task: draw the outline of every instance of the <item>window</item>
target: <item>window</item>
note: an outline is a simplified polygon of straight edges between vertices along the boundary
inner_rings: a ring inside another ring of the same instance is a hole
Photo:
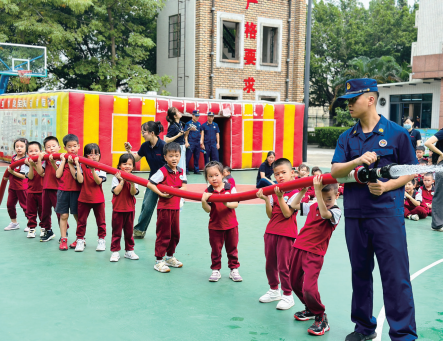
[[[168,54],[169,58],[173,58],[180,57],[181,35],[181,19],[179,13],[178,15],[174,15],[169,17],[169,52]]]
[[[278,27],[273,27],[263,26],[262,30],[262,48],[261,65],[278,65]]]
[[[277,98],[273,96],[260,96],[259,99],[259,101],[263,101],[276,102],[277,100]]]
[[[221,94],[220,99],[225,100],[237,100],[239,99],[238,96],[228,96],[222,95]]]
[[[408,117],[413,122],[415,128],[431,128],[432,110],[432,94],[414,94],[410,95],[394,95],[390,96],[390,119],[395,122],[401,125]]]
[[[222,51],[221,49],[222,58],[221,58],[223,62],[233,62],[238,63],[240,62],[239,45],[239,24],[238,22],[222,20]]]

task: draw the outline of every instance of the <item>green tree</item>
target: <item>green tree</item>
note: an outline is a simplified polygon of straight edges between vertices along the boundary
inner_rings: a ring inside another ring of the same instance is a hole
[[[32,44],[46,46],[48,50],[48,71],[50,77],[31,82],[29,89],[34,91],[34,87],[44,87],[52,89],[78,89],[104,91],[144,92],[157,89],[171,81],[167,76],[160,77],[155,74],[155,53],[156,17],[164,2],[163,0],[48,0],[44,1],[36,0],[11,0],[0,2],[0,41],[13,43]],[[10,84],[17,84],[16,80]]]
[[[395,0],[371,0],[368,10],[357,0],[314,0],[313,13],[311,62],[310,70],[311,74],[311,82],[310,105],[322,106],[326,103],[332,103],[335,96],[334,91],[331,86],[344,72],[350,68],[350,63],[353,59],[363,56],[373,59],[388,56],[393,57],[398,65],[410,62],[410,58],[412,42],[416,41],[417,32],[414,26],[416,5],[411,8],[400,3],[396,4]]]
[[[346,109],[342,109],[341,107],[337,107],[335,110],[336,115],[335,116],[335,126],[340,127],[351,127],[356,124],[356,120],[352,118],[352,117],[347,106]]]

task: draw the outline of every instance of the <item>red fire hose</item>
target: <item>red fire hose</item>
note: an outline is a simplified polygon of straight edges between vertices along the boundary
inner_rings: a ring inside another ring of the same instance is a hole
[[[262,192],[266,195],[271,195],[274,191],[274,187],[279,186],[280,190],[287,191],[307,187],[313,185],[313,176],[295,180],[281,184],[264,187]],[[215,202],[233,202],[251,200],[256,198],[256,194],[258,190],[253,190],[234,194],[220,195],[212,195],[208,201]],[[158,187],[162,192],[192,200],[201,201],[202,193],[186,191],[159,184]],[[120,170],[111,167],[95,161],[79,156],[79,162],[114,175]],[[128,173],[121,171],[121,175],[124,179],[138,184],[147,188],[148,180],[136,176],[131,173]],[[7,169],[0,185],[0,205],[6,188],[7,182],[4,178],[10,175]],[[323,184],[328,184],[337,183],[337,180],[332,177],[331,174],[326,174],[322,176]],[[11,164],[10,167],[14,168],[23,164],[25,159],[22,159]],[[52,154],[54,159],[58,160],[62,154]],[[77,156],[71,154],[64,154],[66,159],[71,155],[73,158]],[[49,155],[45,155],[43,160],[48,160]],[[35,161],[37,161],[38,155],[31,158]]]

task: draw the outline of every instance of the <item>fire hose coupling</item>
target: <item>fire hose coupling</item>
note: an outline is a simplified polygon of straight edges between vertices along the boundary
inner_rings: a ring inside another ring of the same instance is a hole
[[[337,182],[342,183],[351,183],[356,182],[361,184],[365,184],[369,182],[376,182],[379,178],[392,179],[396,179],[400,176],[393,175],[391,171],[392,167],[397,166],[397,164],[393,163],[380,168],[375,166],[379,163],[377,161],[374,168],[370,169],[368,165],[359,166],[349,173],[347,177],[341,178],[337,178]]]

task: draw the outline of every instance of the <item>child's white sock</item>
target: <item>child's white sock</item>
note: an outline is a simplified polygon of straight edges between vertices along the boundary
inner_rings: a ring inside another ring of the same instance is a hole
[[[167,256],[166,255],[165,260],[168,260],[172,258],[172,256]]]

